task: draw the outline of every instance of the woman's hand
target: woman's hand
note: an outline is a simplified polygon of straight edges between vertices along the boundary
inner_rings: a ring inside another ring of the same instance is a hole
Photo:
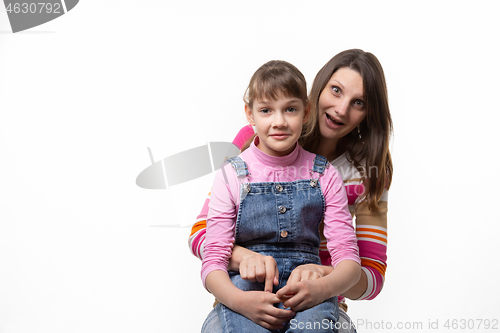
[[[270,256],[265,256],[258,253],[252,252],[244,256],[239,266],[239,272],[242,279],[248,280],[254,282],[264,282],[265,284],[264,291],[273,292],[273,285],[278,285],[279,281],[278,278],[279,274],[276,262],[274,258]]]
[[[237,303],[233,305],[232,309],[237,312],[263,327],[267,329],[274,330],[283,328],[284,323],[290,321],[295,315],[294,311],[276,308],[273,304],[282,302],[275,294],[270,292],[254,291],[249,291],[243,293]]]
[[[313,280],[323,277],[329,274],[333,270],[333,266],[327,266],[312,264],[306,264],[297,267],[293,270],[287,282],[287,285],[295,283],[302,281]]]
[[[333,267],[313,265],[304,265],[296,268],[302,267],[297,273],[293,280],[289,279],[286,286],[280,289],[276,294],[278,298],[282,299],[283,305],[290,308],[295,311],[303,310],[314,306],[329,298],[343,293],[357,283],[360,278],[361,272],[360,266],[357,262],[350,260],[343,260],[333,270]],[[312,280],[303,280],[308,276],[312,278],[319,277]],[[310,270],[310,273],[304,272],[304,270]],[[323,276],[322,274],[328,271],[330,272]]]
[[[279,281],[279,274],[276,262],[271,256],[264,256],[240,246],[235,245],[229,263],[228,269],[234,271],[239,271],[241,278],[254,282],[256,281],[261,282],[265,282],[265,291],[273,292],[273,285],[278,285]]]
[[[301,311],[315,306],[321,303],[326,299],[323,284],[318,283],[322,278],[314,280],[307,280],[289,284],[279,290],[275,295],[282,301],[285,308],[290,308],[294,311]]]
[[[287,282],[286,286],[277,292],[277,297],[281,299],[285,307],[289,307],[296,311],[307,309],[321,303],[326,299],[324,293],[319,286],[317,282],[312,282],[312,280],[317,280],[327,275],[333,271],[333,267],[313,264],[306,264],[297,267],[293,270]]]

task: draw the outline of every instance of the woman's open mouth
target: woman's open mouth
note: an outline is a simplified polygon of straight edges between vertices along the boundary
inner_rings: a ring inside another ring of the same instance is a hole
[[[332,117],[329,114],[325,113],[327,119],[327,123],[328,122],[333,125],[340,126],[344,125],[345,124],[341,122],[336,120]]]

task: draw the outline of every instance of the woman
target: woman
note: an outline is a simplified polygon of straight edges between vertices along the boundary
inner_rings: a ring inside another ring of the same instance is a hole
[[[339,171],[346,187],[351,214],[355,217],[357,238],[362,267],[361,278],[355,285],[341,296],[359,300],[375,298],[382,289],[386,266],[387,222],[387,196],[392,178],[392,163],[389,151],[389,139],[393,128],[388,103],[387,91],[383,69],[374,54],[355,49],[341,52],[332,58],[318,73],[314,81],[309,97],[311,105],[310,119],[303,129],[299,143],[307,150],[326,157]],[[254,253],[244,248],[235,246],[229,266],[229,270],[239,270],[241,277],[253,281],[265,282],[266,288],[273,284],[275,263],[271,258]],[[279,292],[283,294],[296,294],[283,304],[295,310],[300,310],[300,303],[309,296],[300,283],[327,275],[332,269],[329,256],[323,242],[322,265],[304,265],[295,269],[289,279],[287,285]],[[203,245],[209,198],[193,227],[189,242],[193,254],[201,258],[203,254]],[[347,307],[343,297],[339,297],[340,307],[339,332],[355,331],[346,313]],[[212,311],[205,322],[202,332],[217,332],[221,330],[216,314]],[[236,140],[241,140],[241,134]]]

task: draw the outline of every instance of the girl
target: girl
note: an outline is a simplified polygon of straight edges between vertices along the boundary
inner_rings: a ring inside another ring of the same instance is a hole
[[[359,280],[360,269],[357,245],[342,179],[335,168],[331,168],[325,157],[307,152],[297,143],[309,113],[305,80],[300,71],[290,64],[282,61],[271,61],[259,68],[251,78],[247,92],[245,111],[249,123],[256,128],[257,135],[249,148],[220,169],[215,177],[207,222],[207,230],[202,269],[202,279],[206,288],[222,303],[217,305],[218,315],[225,332],[266,332],[270,329],[292,329],[296,332],[308,331],[313,327],[315,332],[333,332],[338,316],[338,305],[336,296],[348,289]],[[284,287],[292,271],[302,264],[320,264],[319,254],[320,238],[318,227],[323,218],[326,244],[335,269],[325,276],[279,295],[265,292],[265,284],[244,279],[236,272],[226,273],[233,243],[260,254],[274,258],[275,266],[266,275],[273,275],[274,292]],[[283,310],[283,303],[277,309],[273,304],[285,302],[301,290],[307,290],[309,297],[300,301],[300,311]],[[292,315],[296,316],[289,322],[284,324]]]
[[[341,52],[331,59],[317,74],[310,93],[311,115],[299,142],[308,150],[325,155],[340,172],[347,190],[350,212],[356,220],[357,238],[362,267],[361,277],[357,283],[342,295],[348,298],[360,300],[376,298],[383,286],[386,267],[387,223],[387,205],[388,191],[392,177],[392,164],[388,148],[389,138],[392,131],[392,124],[388,103],[387,90],[382,66],[374,55],[360,50],[354,49]],[[253,252],[235,245],[228,268],[240,271],[241,276],[252,281],[272,281],[273,276],[264,272],[274,265],[272,259]],[[289,285],[328,274],[331,269],[329,254],[325,250],[323,241],[320,253],[323,265],[308,265],[300,266],[293,271],[289,280]],[[205,204],[192,229],[189,241],[191,252],[201,259],[203,255],[205,236],[205,229],[209,198]],[[339,332],[346,333],[355,331],[346,312],[347,308],[342,297],[339,297],[340,307]],[[222,332],[216,312],[212,310],[206,320],[202,332]],[[252,127],[246,126],[238,134],[234,143],[240,146],[253,132]],[[337,77],[345,72],[358,75],[348,77]],[[362,96],[357,96],[353,93],[362,89]],[[292,298],[284,303],[293,307]],[[329,102],[334,109],[327,110]],[[348,126],[352,130],[348,132],[344,129]]]

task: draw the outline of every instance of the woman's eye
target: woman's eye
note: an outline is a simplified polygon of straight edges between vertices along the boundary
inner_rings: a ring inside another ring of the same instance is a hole
[[[293,107],[290,107],[285,111],[290,112],[296,112],[297,110],[297,109]]]
[[[340,94],[341,92],[340,88],[336,86],[333,86],[332,89],[333,93],[336,94]]]
[[[364,106],[364,102],[361,100],[357,100],[354,102],[355,106],[356,106],[360,108],[363,108]]]

